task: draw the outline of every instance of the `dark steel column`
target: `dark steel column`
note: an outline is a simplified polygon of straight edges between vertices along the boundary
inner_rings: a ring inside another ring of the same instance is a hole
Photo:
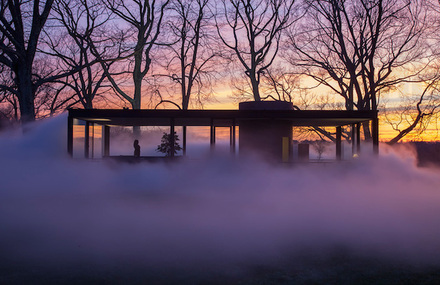
[[[356,126],[357,125],[353,124],[351,126],[351,134],[352,150],[352,156],[357,153],[356,150],[356,139],[357,141],[356,132]]]
[[[235,155],[236,149],[236,121],[234,117],[233,121],[232,132],[232,150]]]
[[[94,156],[94,144],[95,146],[94,142],[95,132],[94,134],[95,127],[95,123],[91,123],[92,132],[91,141],[91,157],[93,160]]]
[[[88,121],[86,121],[85,126],[85,135],[84,152],[85,158],[89,158],[89,150],[90,140],[89,136],[90,124]]]
[[[372,120],[372,126],[373,144],[373,150],[374,154],[378,155],[379,153],[379,121],[377,117],[376,118]]]
[[[232,126],[230,126],[230,150],[233,155],[235,152],[235,126],[236,122],[235,124],[235,119],[233,119]]]
[[[175,130],[174,119],[172,118],[170,122],[170,133],[171,153],[171,157],[174,157],[175,155]]]
[[[187,140],[186,142],[187,132],[187,126],[183,126],[182,129],[182,146],[183,156],[186,156],[186,144]]]
[[[104,126],[103,127],[103,156],[105,157],[110,155],[110,127],[106,125]]]
[[[336,159],[338,160],[342,160],[342,128],[343,127],[339,126],[337,127],[336,128]]]
[[[232,153],[232,146],[233,142],[232,135],[232,126],[229,126],[230,136],[230,147]]]
[[[356,133],[357,149],[357,153],[360,154],[361,150],[361,125],[362,127],[361,123],[357,123],[359,124],[356,124]]]
[[[211,118],[210,135],[210,141],[211,151],[215,146],[215,132],[214,119]]]
[[[73,121],[74,119],[70,116],[68,116],[68,120],[67,137],[67,150],[70,157],[73,157]]]

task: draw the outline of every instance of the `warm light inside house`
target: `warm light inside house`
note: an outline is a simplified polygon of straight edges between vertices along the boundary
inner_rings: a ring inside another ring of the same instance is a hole
[[[371,140],[373,153],[378,154],[379,140],[377,112],[369,111],[294,110],[292,104],[287,102],[241,102],[239,110],[130,110],[98,109],[92,110],[70,109],[68,120],[68,153],[74,157],[75,152],[75,122],[84,121],[84,157],[89,158],[94,158],[95,149],[94,125],[102,125],[101,129],[102,137],[96,139],[100,144],[101,155],[106,158],[111,157],[128,159],[133,156],[132,151],[128,150],[119,154],[115,152],[115,145],[124,145],[125,149],[137,140],[141,148],[142,157],[147,159],[155,149],[154,140],[158,143],[156,151],[164,153],[166,157],[186,156],[188,148],[188,127],[198,127],[199,137],[201,131],[209,129],[209,148],[211,153],[225,147],[234,157],[236,152],[242,157],[250,157],[257,156],[272,162],[292,162],[296,159],[293,136],[296,131],[295,127],[303,126],[311,134],[320,132],[330,137],[336,135],[333,160],[341,160],[353,156],[348,153],[359,153],[361,148],[363,123],[369,122],[371,126]],[[343,149],[348,149],[342,138],[347,138],[351,147],[348,151]],[[318,161],[323,158],[320,144],[318,150]],[[305,132],[301,134],[308,140],[310,136]],[[116,136],[119,142],[115,143]]]

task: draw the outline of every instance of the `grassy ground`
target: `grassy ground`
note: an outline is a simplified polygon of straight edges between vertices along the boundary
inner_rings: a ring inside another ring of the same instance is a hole
[[[377,260],[357,258],[343,255],[344,256],[331,256],[323,258],[304,258],[294,261],[286,261],[271,265],[253,265],[234,271],[225,272],[221,270],[207,271],[185,271],[166,269],[161,269],[142,271],[116,268],[103,270],[97,270],[93,268],[58,269],[54,267],[50,269],[36,266],[28,267],[22,267],[2,266],[0,273],[0,284],[206,284],[210,285],[225,284],[239,285],[252,284],[268,285],[275,284],[371,284],[440,284],[440,267],[432,266],[417,267],[412,265],[396,264]]]

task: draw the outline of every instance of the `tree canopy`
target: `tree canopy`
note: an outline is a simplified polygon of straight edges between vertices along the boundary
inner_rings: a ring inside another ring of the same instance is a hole
[[[440,17],[440,2],[432,0],[353,0],[220,0],[129,0],[50,0],[42,1],[6,0],[0,3],[0,111],[3,118],[26,122],[56,114],[70,107],[89,108],[165,108],[170,106],[181,109],[200,108],[215,101],[226,93],[239,95],[226,97],[231,107],[235,100],[285,100],[293,102],[298,109],[343,107],[348,110],[381,110],[382,121],[396,132],[389,142],[397,142],[409,134],[423,131],[436,118],[440,104],[438,85],[440,77],[438,72],[440,39],[436,33]],[[364,125],[365,138],[369,138],[370,126]],[[410,93],[407,86],[415,86]]]

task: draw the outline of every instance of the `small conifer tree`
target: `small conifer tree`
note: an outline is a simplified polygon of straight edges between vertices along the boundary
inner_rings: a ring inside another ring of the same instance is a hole
[[[171,142],[171,134],[166,133],[164,132],[162,137],[161,140],[161,144],[157,146],[156,152],[160,152],[165,154],[165,156],[171,156],[172,150],[172,143],[174,143],[174,154],[177,154],[177,150],[178,151],[182,150],[178,142],[179,140],[178,136],[175,131],[174,134],[174,142]]]

